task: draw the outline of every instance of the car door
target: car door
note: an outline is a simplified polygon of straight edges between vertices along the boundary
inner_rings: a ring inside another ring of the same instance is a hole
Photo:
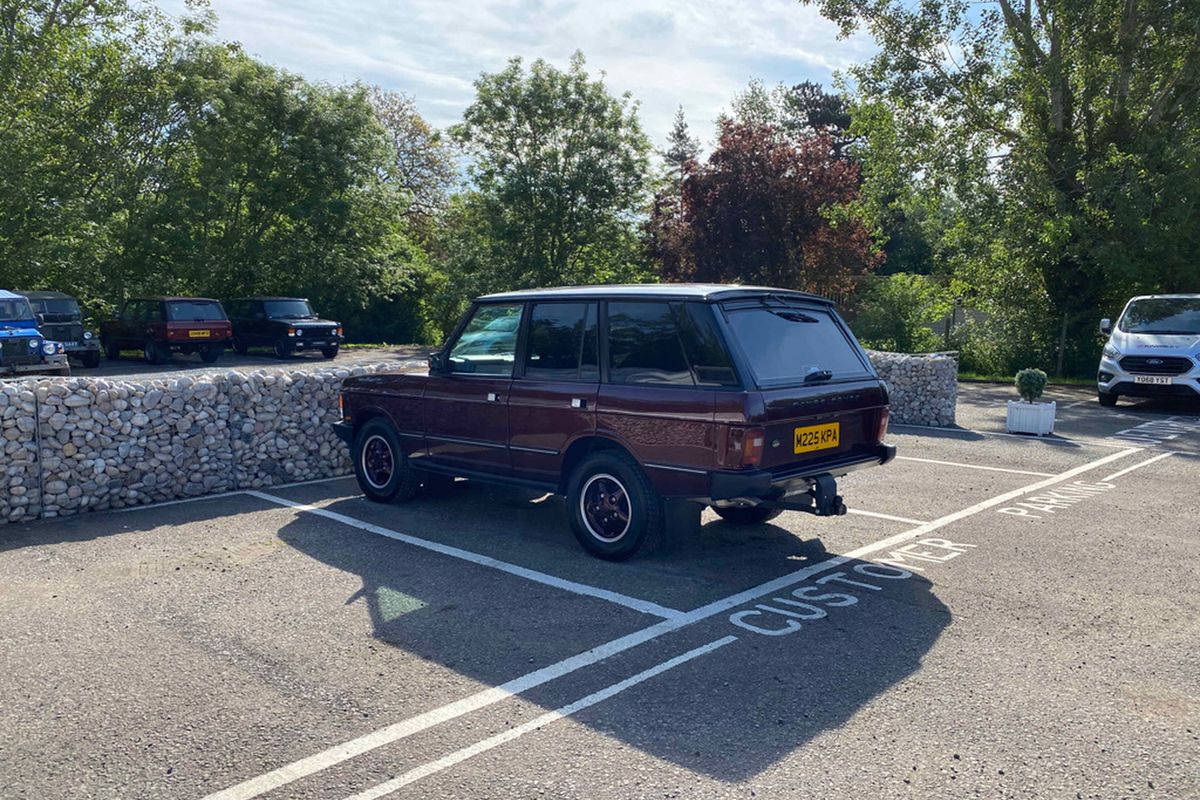
[[[118,316],[114,326],[115,339],[121,347],[130,349],[141,346],[140,325],[145,301],[132,300],[127,302]]]
[[[525,307],[523,303],[495,303],[476,306],[454,342],[444,352],[445,371],[430,374],[424,396],[424,406],[429,457],[433,463],[467,473],[472,471],[491,472],[508,472],[511,467],[508,443],[508,396],[514,370],[519,330]]]
[[[594,433],[596,399],[599,387],[598,303],[577,301],[535,303],[531,305],[522,352],[522,362],[509,392],[509,443],[514,473],[520,478],[557,483],[565,450],[572,440]]]
[[[658,489],[666,494],[677,494],[693,487],[695,477],[715,466],[716,436],[714,426],[715,401],[717,388],[736,379],[731,369],[722,375],[697,377],[685,349],[685,340],[694,339],[693,322],[683,305],[641,300],[606,302],[607,373],[597,400],[597,433],[626,443]],[[694,355],[691,360],[698,363],[703,359]]]

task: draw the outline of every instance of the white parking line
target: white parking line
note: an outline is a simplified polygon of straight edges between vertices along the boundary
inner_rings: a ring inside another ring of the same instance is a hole
[[[903,523],[913,525],[920,525],[927,524],[926,521],[912,519],[859,509],[849,508],[846,510],[851,514],[870,517]]]
[[[1104,482],[1110,482],[1136,470],[1175,454],[1175,451],[1168,451],[1139,463],[1121,470],[1101,479]]]
[[[1123,444],[1088,438],[1063,438],[1056,436],[1037,436],[994,431],[984,431],[954,427],[927,426],[892,423],[889,428],[905,428],[920,431],[936,431],[960,434],[971,434],[980,436],[1013,438],[1024,441],[1064,446],[1092,445],[1104,447],[1119,448],[1127,446]]]
[[[570,592],[603,600],[641,612],[667,619],[682,617],[683,612],[665,607],[655,603],[608,590],[569,580],[441,543],[422,539],[316,506],[301,503],[255,490],[248,490],[246,494],[262,500],[312,514],[372,533],[451,557],[518,576],[534,582]]]
[[[201,501],[219,499],[248,494],[251,490],[238,489],[230,491],[171,500],[119,508],[107,509],[113,513],[119,513],[151,509],[159,509],[170,506]],[[274,485],[266,488],[274,490],[285,489],[303,486],[326,483],[352,478],[354,475],[348,475],[335,476]]]
[[[1053,473],[1048,473],[1024,470],[970,464],[923,458],[903,456],[897,456],[897,460],[901,460],[972,469],[1044,477],[1052,477]]]
[[[610,698],[625,690],[667,671],[737,640],[737,636],[729,635],[675,657],[525,723],[454,752],[442,758],[417,767],[397,777],[354,795],[346,800],[375,800],[410,784],[467,760]]]
[[[247,800],[375,749],[428,729],[446,721],[483,708],[597,663],[612,656],[783,589],[846,563],[925,535],[953,522],[1047,487],[1138,452],[1141,448],[1127,448],[1038,482],[1006,493],[925,524],[777,578],[593,648],[502,684],[367,734],[250,779],[208,796],[204,800]]]

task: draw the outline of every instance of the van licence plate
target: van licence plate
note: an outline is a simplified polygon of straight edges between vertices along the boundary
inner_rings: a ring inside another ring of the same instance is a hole
[[[840,422],[834,422],[815,426],[798,427],[794,429],[794,453],[798,454],[818,450],[836,448],[840,442]]]
[[[211,331],[207,329],[201,330],[189,330],[188,334],[189,338],[211,338]]]
[[[1134,375],[1134,382],[1140,384],[1163,385],[1171,385],[1173,381],[1171,377],[1167,376],[1156,376]]]

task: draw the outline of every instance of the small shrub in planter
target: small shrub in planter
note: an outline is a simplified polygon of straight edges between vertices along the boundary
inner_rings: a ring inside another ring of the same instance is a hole
[[[1048,380],[1045,372],[1039,369],[1027,368],[1018,372],[1013,381],[1023,401],[1009,401],[1007,405],[1007,428],[1008,432],[1046,435],[1053,432],[1056,409],[1056,402],[1042,403],[1036,402],[1042,395]]]
[[[1016,375],[1014,382],[1020,396],[1028,403],[1032,403],[1043,395],[1048,378],[1044,371],[1034,368],[1021,369]]]

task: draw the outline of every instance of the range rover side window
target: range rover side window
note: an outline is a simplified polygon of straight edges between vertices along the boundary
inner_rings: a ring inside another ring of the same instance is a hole
[[[721,333],[713,316],[713,307],[705,303],[688,302],[678,305],[679,331],[684,350],[693,372],[696,384],[702,386],[739,387],[740,383]]]
[[[500,376],[512,376],[518,333],[524,305],[520,304],[509,305],[485,305],[479,306],[450,351],[448,361],[451,371],[459,373]]]
[[[542,303],[532,305],[524,367],[524,377],[532,379],[574,381],[598,381],[597,303]]]
[[[609,302],[608,307],[609,379],[613,384],[660,384],[694,386],[693,376],[684,354],[671,305],[665,302]]]

